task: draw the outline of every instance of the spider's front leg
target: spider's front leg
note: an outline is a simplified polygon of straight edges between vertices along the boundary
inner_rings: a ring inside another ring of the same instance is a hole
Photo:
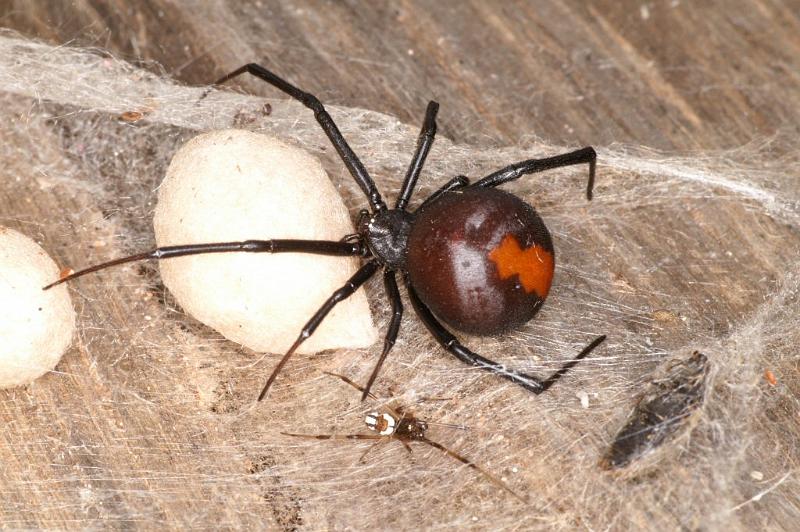
[[[416,151],[408,168],[406,176],[400,190],[396,203],[395,208],[405,210],[413,192],[418,178],[434,140],[437,131],[436,116],[440,105],[434,101],[430,101],[427,107],[425,119],[418,138]]]
[[[560,369],[546,379],[542,380],[532,376],[515,371],[488,359],[468,349],[436,319],[431,311],[419,298],[411,284],[406,280],[407,290],[413,307],[420,319],[442,347],[464,363],[492,373],[504,378],[536,394],[541,394],[548,389],[582,359],[587,356],[606,339],[605,335],[598,337],[579,353],[574,359],[569,361]]]
[[[281,359],[268,379],[257,400],[263,400],[272,384],[282,369],[300,345],[313,334],[329,313],[337,304],[351,296],[360,287],[381,267],[376,261],[372,260],[363,265],[343,286],[335,291],[322,305],[305,325],[297,339]]]
[[[346,141],[330,115],[317,97],[298,88],[264,67],[255,63],[249,63],[233,71],[216,81],[213,85],[219,85],[245,73],[252,75],[270,84],[291,97],[299,101],[314,112],[315,118],[335,148],[351,175],[367,197],[373,211],[380,211],[387,208],[374,182],[360,160]]]
[[[351,256],[362,255],[364,250],[360,241],[329,241],[315,240],[273,239],[271,240],[256,240],[178,245],[159,247],[144,252],[115,259],[88,267],[63,277],[44,287],[44,290],[100,270],[132,262],[151,260],[162,260],[193,255],[239,252],[260,253],[302,253],[332,256]]]

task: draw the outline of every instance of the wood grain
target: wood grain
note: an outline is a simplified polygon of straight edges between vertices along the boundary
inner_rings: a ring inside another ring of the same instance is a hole
[[[384,112],[417,127],[429,99],[440,101],[439,132],[455,141],[485,147],[527,144],[538,138],[563,146],[630,144],[682,153],[719,152],[771,137],[770,158],[795,157],[800,120],[800,6],[797,1],[522,2],[403,1],[376,5],[365,2],[224,2],[7,0],[0,3],[0,25],[50,43],[97,47],[187,84],[203,85],[248,61],[263,62],[326,102]],[[273,473],[287,456],[269,423],[292,418],[277,405],[293,400],[290,390],[278,391],[275,403],[245,423],[240,420],[263,374],[232,369],[250,364],[253,357],[180,316],[167,294],[116,271],[102,283],[81,285],[79,292],[83,315],[104,316],[102,336],[85,329],[55,373],[25,389],[0,392],[0,418],[3,424],[0,521],[13,528],[334,528],[342,526],[334,501],[305,508],[298,486]],[[584,226],[569,234],[589,249],[558,249],[564,264],[596,264],[609,278],[587,278],[557,292],[576,315],[586,308],[570,303],[586,291],[603,300],[657,311],[669,296],[669,313],[692,323],[696,339],[729,335],[739,319],[755,311],[798,256],[798,229],[736,201],[722,207],[714,198],[684,198],[692,208],[678,220],[667,202],[637,205],[636,184],[617,176],[632,192],[602,205],[620,217],[598,229]],[[186,134],[161,130],[150,146],[113,168],[84,167],[74,149],[65,158],[63,146],[91,145],[91,131],[71,132],[54,116],[35,125],[35,139],[8,127],[1,132],[8,156],[0,199],[0,222],[29,233],[64,260],[83,263],[104,256],[124,226],[135,244],[145,242],[150,230],[145,214],[170,153]],[[614,308],[608,319],[625,334],[649,335],[666,350],[684,346],[686,330],[669,319],[656,326]],[[37,161],[87,178],[74,195],[42,199],[46,180],[20,183],[14,176],[37,175]],[[523,521],[521,527],[549,524],[592,527],[592,521],[568,494],[559,500],[543,479],[548,521]],[[775,395],[772,423],[787,427],[778,452],[797,467],[797,449],[788,444],[796,432],[797,406],[791,389]],[[774,522],[749,506],[736,524],[786,526],[788,514],[775,513]],[[620,422],[627,413],[628,397],[610,401],[598,424]],[[126,176],[126,165],[139,165],[134,175],[152,175],[148,182],[98,182],[98,175]],[[113,128],[117,138],[147,136],[147,125],[134,132],[101,116],[96,128]],[[544,194],[543,210],[553,209],[555,227],[569,225],[569,212],[552,208],[555,195]],[[652,527],[638,512],[627,520],[606,519],[612,528]],[[667,509],[673,527],[703,525],[682,520],[692,508]],[[276,97],[275,91],[246,78],[239,85],[254,94]],[[27,103],[8,98],[6,111],[25,121]],[[627,225],[637,209],[660,228]],[[98,189],[114,192],[115,203],[97,205]],[[554,477],[574,471],[566,464],[546,464]],[[780,381],[796,382],[798,367],[786,365]],[[144,266],[133,271],[154,283],[155,268]],[[413,347],[400,346],[405,362],[414,369]],[[640,385],[652,363],[627,378]],[[329,410],[352,406],[343,396]],[[732,254],[712,262],[708,251]],[[353,354],[367,368],[370,354]],[[544,428],[535,437],[559,439]],[[602,435],[592,435],[591,444],[602,445]],[[615,185],[611,172],[601,188]],[[531,468],[546,467],[532,458]],[[592,384],[602,390],[601,375]]]

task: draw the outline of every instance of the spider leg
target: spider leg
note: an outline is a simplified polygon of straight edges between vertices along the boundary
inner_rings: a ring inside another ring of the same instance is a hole
[[[352,150],[322,103],[313,95],[303,91],[288,82],[262,66],[254,63],[249,63],[233,71],[216,81],[213,85],[220,85],[244,73],[248,73],[270,84],[301,103],[313,111],[316,119],[323,130],[330,140],[351,175],[367,197],[373,211],[379,211],[387,209],[375,184],[360,160]]]
[[[426,305],[421,301],[411,285],[406,278],[406,284],[412,305],[421,320],[441,346],[461,361],[478,368],[488,371],[506,379],[536,394],[542,393],[548,389],[581,360],[605,340],[606,336],[601,336],[596,339],[573,359],[567,363],[559,370],[543,381],[535,377],[517,372],[493,361],[485,358],[463,346],[433,315]]]
[[[515,497],[523,502],[528,502],[527,500],[507,486],[505,483],[498,479],[482,468],[465,457],[432,440],[425,437],[422,437],[417,439],[417,440],[437,449],[443,452],[449,456],[461,462],[476,471],[480,473],[495,485],[503,489]]]
[[[365,388],[359,385],[350,379],[342,375],[330,372],[323,372],[323,373],[340,379],[360,391],[365,392]],[[404,417],[402,412],[386,404],[381,406],[397,419],[401,419]],[[367,395],[366,396],[373,400],[391,401],[393,398],[380,398],[368,391],[366,391]]]
[[[365,389],[344,375],[325,371],[324,374],[338,378],[360,391],[365,392]],[[387,404],[382,405],[382,407],[398,420],[403,418],[404,416],[401,408],[393,408]],[[368,397],[374,400],[378,400],[379,398],[369,391],[366,391]],[[385,401],[391,401],[391,398],[386,398]]]
[[[396,202],[395,208],[400,209],[405,209],[410,199],[430,148],[433,143],[437,129],[436,124],[436,115],[440,105],[434,101],[430,101],[427,107],[425,119],[418,138],[416,151],[409,167]]]
[[[375,260],[365,263],[341,288],[335,291],[322,305],[305,325],[296,341],[281,359],[268,379],[257,400],[261,401],[266,395],[270,387],[284,366],[295,351],[307,338],[311,336],[335,305],[349,297],[373,275],[380,266]]]
[[[407,441],[398,438],[398,441],[402,444],[409,454],[412,454],[413,452],[412,448],[411,447]]]
[[[589,344],[573,359],[565,364],[556,372],[542,382],[542,388],[540,393],[545,391],[548,389],[581,360],[587,356],[597,347],[607,339],[606,335],[601,335],[594,340]]]
[[[469,185],[469,179],[462,175],[453,178],[446,183],[439,189],[426,198],[417,210],[421,209],[427,205],[435,201],[445,193],[456,189],[465,187]]]
[[[471,430],[469,426],[459,424],[455,424],[427,421],[428,425],[431,426],[441,427],[453,429],[458,430]]]
[[[44,290],[85,275],[114,266],[137,261],[156,259],[164,259],[201,254],[232,252],[278,253],[288,252],[340,256],[350,256],[362,254],[363,249],[360,243],[356,242],[309,240],[251,240],[231,242],[180,245],[160,247],[145,252],[116,259],[89,267],[66,276],[44,287]]]
[[[495,187],[516,179],[524,175],[566,166],[588,163],[589,167],[589,178],[586,191],[587,199],[591,200],[595,177],[596,153],[592,147],[586,147],[575,151],[543,159],[531,159],[510,165],[491,174],[481,179],[472,185],[476,187]]]
[[[414,402],[419,404],[427,402],[441,402],[452,401],[454,397],[447,397],[425,396],[420,396]]]
[[[334,377],[338,378],[353,387],[359,391],[364,392],[366,389],[354,382],[354,381],[343,375],[327,371],[323,371],[324,374]],[[377,398],[374,394],[367,392],[367,396],[372,399],[377,400]]]
[[[403,313],[403,307],[397,285],[394,271],[385,270],[384,275],[384,283],[387,295],[392,305],[392,316],[387,329],[383,350],[363,390],[362,401],[371,395],[370,390],[388,354],[394,345],[399,332],[401,322]]]
[[[304,434],[281,432],[282,435],[307,439],[330,440],[384,440],[388,437],[379,435],[353,434],[349,435],[329,434]]]
[[[371,451],[380,445],[385,442],[385,437],[381,437],[381,440],[376,441],[376,442],[368,447],[360,457],[358,461],[360,463],[364,463],[367,456]]]

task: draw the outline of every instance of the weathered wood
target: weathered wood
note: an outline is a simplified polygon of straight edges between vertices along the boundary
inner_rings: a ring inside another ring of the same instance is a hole
[[[474,340],[473,345],[509,354],[509,364],[542,356],[536,372],[546,373],[548,351],[559,347],[560,331],[609,333],[607,356],[579,368],[573,381],[536,400],[464,370],[439,352],[409,317],[383,384],[399,395],[425,381],[414,375],[425,371],[433,388],[419,394],[455,396],[445,407],[421,405],[426,417],[466,423],[473,429],[464,436],[443,433],[463,454],[532,494],[531,508],[520,508],[436,455],[385,451],[363,466],[356,462],[363,449],[325,443],[324,452],[279,436],[289,423],[319,421],[318,433],[359,431],[358,404],[318,374],[318,369],[349,369],[365,377],[377,352],[337,352],[299,361],[269,403],[252,408],[251,401],[276,357],[248,369],[255,357],[181,314],[160,285],[152,264],[114,272],[73,288],[83,327],[78,339],[54,373],[24,389],[0,392],[0,418],[3,424],[0,521],[9,527],[276,528],[357,528],[383,522],[394,527],[433,526],[606,528],[787,527],[797,515],[797,497],[780,487],[762,500],[729,514],[698,508],[680,496],[680,483],[698,489],[697,465],[690,458],[644,482],[663,482],[665,507],[642,508],[627,502],[638,486],[606,477],[595,464],[632,407],[636,389],[669,352],[742,341],[735,329],[763,310],[765,301],[791,283],[800,243],[797,226],[746,197],[708,185],[635,174],[603,166],[602,149],[618,142],[687,154],[735,148],[771,136],[770,158],[795,158],[800,108],[800,11],[798,2],[460,2],[346,3],[132,2],[27,0],[3,6],[3,25],[50,43],[95,46],[191,85],[203,85],[247,61],[263,62],[327,102],[384,112],[418,128],[428,99],[440,101],[439,133],[486,154],[487,146],[526,145],[538,137],[554,145],[601,147],[597,200],[587,207],[573,178],[563,191],[549,178],[516,187],[540,208],[554,233],[559,261],[554,292],[540,318],[504,343]],[[31,99],[5,94],[3,116],[14,117],[14,127],[0,129],[3,159],[0,222],[35,237],[65,264],[84,265],[149,243],[153,192],[174,149],[193,132],[161,125],[130,126],[104,115],[76,121],[68,105],[36,108]],[[731,457],[731,468],[763,467],[769,480],[797,467],[797,367],[781,357],[753,359],[755,377],[768,368],[780,374],[780,385],[765,395],[763,426],[750,427],[748,457]],[[396,514],[351,520],[377,497],[383,510],[395,504]],[[240,82],[247,91],[276,99],[281,96],[253,79]],[[797,199],[799,186],[789,176],[773,188]],[[597,393],[588,412],[575,401],[578,389]],[[708,358],[719,368],[736,348],[720,348]],[[347,183],[346,174],[328,157],[337,184]],[[524,433],[516,432],[508,412],[525,418]],[[765,342],[764,352],[789,352],[778,341]],[[358,209],[360,200],[344,185],[350,208]],[[741,487],[754,496],[769,484]],[[379,324],[386,324],[386,308],[377,306]],[[375,174],[383,187],[398,178]],[[452,372],[464,382],[451,391]],[[562,483],[585,493],[562,492]],[[379,285],[369,295],[382,298]]]

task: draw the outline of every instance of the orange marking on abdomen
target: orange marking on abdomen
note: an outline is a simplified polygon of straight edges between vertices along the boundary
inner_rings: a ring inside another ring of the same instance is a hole
[[[553,254],[537,244],[523,250],[516,239],[512,234],[507,234],[499,245],[487,255],[495,264],[501,279],[505,280],[517,274],[521,283],[527,293],[534,292],[543,299],[547,296],[553,278],[554,266]]]

